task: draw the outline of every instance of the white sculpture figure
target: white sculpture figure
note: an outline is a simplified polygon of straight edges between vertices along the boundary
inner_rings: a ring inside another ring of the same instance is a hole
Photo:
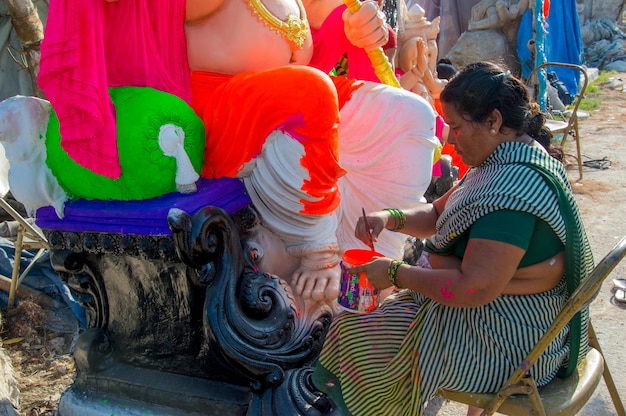
[[[513,72],[519,71],[519,63],[516,58],[515,46],[521,17],[529,7],[529,0],[482,0],[473,6],[468,26],[468,30],[461,35],[456,43],[450,50],[446,56],[456,67],[462,67],[470,63],[480,61],[496,61],[501,63]]]
[[[477,4],[472,8],[470,21],[468,23],[468,30],[500,29],[522,16],[529,6],[529,0],[483,0]]]
[[[4,147],[0,145],[0,195],[5,195],[9,192],[8,176],[9,166],[9,162],[5,154]]]
[[[68,197],[46,164],[46,156],[45,137],[51,108],[48,101],[30,96],[15,96],[0,102],[0,141],[4,147],[6,156],[10,164],[8,176],[9,187],[14,197],[24,205],[28,214],[32,216],[38,208],[46,206],[53,206],[59,218],[63,218],[64,205]]]
[[[397,67],[405,73],[399,79],[402,87],[424,97],[432,106],[446,83],[438,78],[436,70],[437,56],[438,56],[437,37],[439,30],[440,17],[436,17],[432,22],[426,19],[424,9],[418,4],[414,4],[408,11],[404,0],[398,0],[398,38]]]
[[[169,123],[161,126],[159,134],[159,143],[164,155],[176,158],[176,164],[177,168],[175,181],[176,181],[177,190],[182,193],[192,193],[197,191],[196,182],[200,177],[195,171],[188,155],[184,148],[185,134],[184,130],[179,126]]]

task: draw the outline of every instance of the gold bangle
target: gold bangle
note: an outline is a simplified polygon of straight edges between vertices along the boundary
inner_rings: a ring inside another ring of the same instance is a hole
[[[393,260],[389,263],[388,270],[388,278],[392,285],[399,288],[402,288],[402,286],[398,285],[396,281],[397,277],[397,272],[400,266],[407,263],[403,261]]]

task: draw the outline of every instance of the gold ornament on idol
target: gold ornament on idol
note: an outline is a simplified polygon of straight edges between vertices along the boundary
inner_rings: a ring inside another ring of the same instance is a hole
[[[300,11],[301,18],[291,14],[287,16],[285,21],[280,20],[269,11],[260,0],[243,0],[247,2],[249,7],[262,23],[296,45],[301,49],[303,46],[309,31],[309,27],[304,8],[300,0],[297,1]]]

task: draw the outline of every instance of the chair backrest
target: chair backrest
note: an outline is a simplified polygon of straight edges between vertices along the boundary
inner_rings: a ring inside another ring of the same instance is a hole
[[[568,136],[573,136],[576,142],[577,161],[579,174],[579,179],[583,179],[583,167],[580,140],[578,126],[578,120],[579,116],[578,111],[586,90],[588,83],[588,75],[586,69],[579,65],[566,63],[552,62],[547,62],[534,68],[527,80],[526,84],[533,101],[537,100],[536,96],[537,88],[535,87],[536,79],[540,71],[545,71],[550,67],[570,68],[579,72],[581,81],[579,85],[578,92],[574,99],[569,117],[566,117],[561,111],[559,119],[555,119],[553,112],[546,109],[542,109],[547,118],[546,125],[562,152]]]
[[[49,248],[47,240],[40,231],[31,224],[4,199],[5,198],[0,197],[0,208],[5,210],[19,225],[19,226],[23,231],[23,236],[31,239],[37,242],[38,245],[45,248]]]
[[[580,74],[582,84],[579,84],[578,91],[573,102],[572,115],[575,115],[586,90],[588,83],[588,75],[586,69],[582,66],[568,63],[552,62],[546,62],[534,68],[528,77],[526,83],[527,86],[534,87],[537,82],[539,71],[546,71],[551,67],[569,68],[578,71]],[[536,87],[532,99],[537,100],[536,94],[538,93]]]
[[[589,275],[584,279],[576,290],[572,294],[567,302],[550,327],[524,360],[524,365],[519,367],[511,376],[507,382],[501,387],[500,392],[502,392],[510,386],[514,385],[520,382],[530,367],[535,364],[540,355],[570,321],[574,315],[589,304],[596,296],[602,284],[621,260],[626,256],[626,235],[612,249],[595,267]],[[499,408],[502,403],[506,398],[506,395],[498,394],[489,407],[490,410]]]

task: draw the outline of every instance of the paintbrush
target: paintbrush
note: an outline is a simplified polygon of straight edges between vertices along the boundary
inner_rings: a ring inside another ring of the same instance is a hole
[[[368,234],[369,244],[372,251],[375,251],[372,234],[371,231],[368,220],[367,219],[366,213],[363,207],[362,208],[362,214],[363,218],[366,228]]]

